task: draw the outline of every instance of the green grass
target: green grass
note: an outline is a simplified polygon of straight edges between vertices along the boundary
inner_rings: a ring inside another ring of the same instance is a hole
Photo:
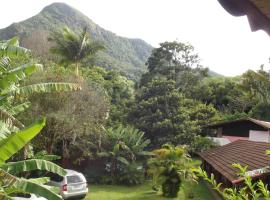
[[[109,185],[90,185],[88,194],[85,200],[142,200],[168,200],[169,198],[162,197],[160,192],[158,193],[154,192],[151,188],[151,182],[149,181],[142,185],[130,187],[125,186]],[[206,186],[204,182],[199,182],[198,184],[192,183],[184,182],[181,187],[177,198],[171,200],[215,200],[208,188]],[[193,158],[192,162],[194,166],[198,166],[201,164],[201,160],[197,158]],[[188,194],[193,193],[193,198],[188,198]]]
[[[142,185],[130,187],[125,186],[105,185],[90,185],[89,189],[89,193],[86,198],[86,200],[142,200],[164,200],[169,198],[162,197],[160,193],[156,193],[151,190],[151,184],[148,182]],[[188,191],[192,191],[194,196],[191,200],[214,200],[214,199],[208,189],[203,182],[198,183],[200,184],[192,184],[184,183],[181,188],[178,197],[173,200],[189,200],[186,196],[187,196]]]

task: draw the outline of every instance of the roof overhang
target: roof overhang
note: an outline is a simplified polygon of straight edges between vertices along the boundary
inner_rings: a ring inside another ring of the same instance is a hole
[[[208,125],[204,126],[206,128],[214,129],[225,126],[230,125],[234,125],[240,122],[250,122],[262,127],[263,128],[267,130],[269,130],[270,128],[270,122],[266,121],[263,121],[252,118],[244,118],[235,120],[228,121],[224,121]]]
[[[270,1],[268,0],[218,0],[219,2],[227,12],[234,16],[242,16],[247,15],[248,20],[252,31],[263,30],[267,32],[269,36],[270,34]]]
[[[235,163],[241,164],[243,166],[248,166],[247,175],[254,179],[270,175],[270,169],[269,165],[270,161],[270,157],[264,153],[266,150],[270,149],[270,143],[263,142],[259,142],[244,140],[239,140],[234,142],[233,142],[226,145],[217,147],[213,149],[199,153],[202,160],[213,167],[217,171],[229,181],[233,184],[241,183],[245,179],[237,175],[237,170],[232,165]]]

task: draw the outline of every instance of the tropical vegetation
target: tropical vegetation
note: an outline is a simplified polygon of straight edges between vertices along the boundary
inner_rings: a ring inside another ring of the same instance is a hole
[[[61,175],[65,175],[63,168],[72,168],[84,173],[89,183],[112,185],[103,187],[106,194],[107,188],[130,192],[134,199],[148,195],[138,192],[137,196],[123,186],[132,186],[145,192],[152,189],[149,199],[168,197],[175,198],[190,198],[199,199],[198,194],[203,198],[210,199],[202,183],[196,186],[194,179],[195,174],[206,180],[226,199],[269,198],[269,192],[262,182],[252,183],[250,177],[244,177],[246,187],[240,190],[229,188],[221,191],[221,185],[201,170],[192,171],[194,164],[191,159],[198,153],[218,146],[206,136],[205,125],[221,120],[230,120],[245,117],[254,117],[265,120],[270,120],[270,105],[269,100],[270,74],[262,65],[258,71],[249,71],[237,77],[210,76],[209,69],[201,65],[200,58],[191,44],[174,41],[165,41],[155,48],[150,47],[142,41],[122,38],[104,30],[67,5],[57,3],[44,9],[39,15],[23,22],[21,26],[12,25],[16,33],[22,36],[23,44],[36,50],[32,55],[28,49],[20,46],[17,38],[11,38],[11,33],[7,30],[0,30],[0,36],[8,40],[0,41],[0,193],[0,197],[9,199],[18,193],[35,193],[48,199],[61,199],[56,190],[45,185],[49,180],[44,174],[38,173],[38,178],[31,175],[34,170],[47,171]],[[203,187],[203,192],[194,193],[189,188]],[[245,175],[245,167],[234,165],[241,171],[241,175]],[[53,163],[54,158],[60,158],[57,162],[61,167]],[[54,16],[59,16],[54,23],[50,23]],[[61,11],[62,7],[66,10],[70,17]],[[101,199],[99,194],[89,194]],[[69,19],[65,23],[58,19]],[[79,25],[74,20],[81,19]],[[45,65],[36,64],[41,62]],[[36,26],[37,30],[32,29]]]
[[[76,72],[77,75],[79,75],[79,65],[83,60],[84,59],[89,58],[87,59],[93,58],[94,55],[100,50],[101,50],[105,49],[104,45],[100,42],[95,41],[91,41],[87,32],[87,28],[85,27],[82,32],[78,35],[71,30],[67,27],[66,27],[62,29],[64,30],[52,32],[48,38],[48,41],[53,42],[54,46],[50,48],[50,51],[54,54],[58,55],[61,59],[60,61],[63,63],[67,62],[75,64]]]
[[[20,83],[24,78],[43,67],[39,64],[33,63],[28,63],[21,66],[12,67],[12,59],[15,57],[26,57],[29,52],[27,49],[19,46],[19,42],[17,38],[13,38],[9,40],[0,42],[0,65],[1,69],[0,82],[1,82],[0,91],[1,98],[0,105],[1,118],[0,119],[1,124],[0,145],[0,174],[1,178],[0,191],[0,197],[3,199],[11,199],[12,196],[17,193],[34,193],[47,198],[48,199],[62,199],[52,189],[44,185],[42,185],[50,180],[45,177],[40,177],[36,179],[28,179],[25,177],[16,176],[25,172],[35,170],[44,170],[64,176],[66,172],[59,166],[51,162],[44,159],[28,159],[29,142],[38,134],[45,124],[45,119],[39,120],[35,123],[27,127],[15,117],[19,113],[28,107],[30,102],[24,101],[26,96],[32,93],[59,91],[67,91],[79,89],[81,87],[77,84],[65,83],[40,83],[21,86]],[[24,147],[24,160],[12,162],[10,160],[13,155],[22,149]]]
[[[233,166],[234,167],[240,172],[236,173],[241,177],[243,178],[243,185],[240,189],[234,188],[229,188],[223,187],[222,183],[217,183],[213,174],[209,177],[206,171],[205,171],[200,168],[196,169],[197,176],[202,178],[210,184],[211,184],[214,190],[218,192],[223,199],[228,200],[244,200],[249,199],[253,200],[264,199],[269,199],[270,197],[270,193],[267,185],[261,180],[256,181],[254,182],[250,176],[246,174],[247,170],[247,166],[244,167],[239,164],[234,163]]]

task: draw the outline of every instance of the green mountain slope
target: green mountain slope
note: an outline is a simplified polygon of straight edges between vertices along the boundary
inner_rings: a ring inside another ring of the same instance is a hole
[[[96,24],[86,16],[77,10],[63,3],[53,3],[42,10],[39,14],[19,23],[15,23],[4,29],[0,29],[0,39],[7,39],[17,35],[20,37],[22,45],[33,50],[37,55],[48,56],[48,50],[51,44],[47,42],[47,38],[50,31],[62,27],[67,26],[76,31],[80,31],[83,27],[87,27],[92,37],[96,40],[103,41],[106,46],[107,50],[98,54],[96,61],[97,64],[110,69],[116,69],[123,72],[132,79],[138,79],[139,75],[146,69],[145,63],[152,50],[152,47],[141,39],[130,39],[118,36],[111,32],[104,29]]]
[[[221,77],[219,78],[225,77],[225,76],[214,71],[210,70],[209,71],[208,73],[210,77]]]

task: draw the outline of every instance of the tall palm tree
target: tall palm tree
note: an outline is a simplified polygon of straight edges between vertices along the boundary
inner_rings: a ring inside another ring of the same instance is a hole
[[[97,41],[92,41],[88,35],[86,27],[83,30],[79,35],[75,33],[67,27],[65,27],[60,31],[56,31],[51,33],[48,39],[50,41],[55,43],[55,45],[49,50],[54,54],[59,56],[62,58],[61,62],[74,63],[76,67],[76,74],[79,75],[79,65],[82,60],[93,56],[99,51],[105,49],[105,47],[101,42]]]

